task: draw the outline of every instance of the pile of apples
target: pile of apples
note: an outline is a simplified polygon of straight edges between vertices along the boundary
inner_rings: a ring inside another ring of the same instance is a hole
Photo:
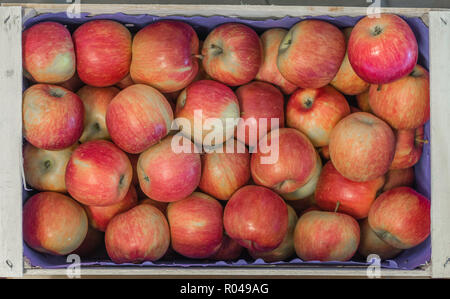
[[[412,189],[415,181],[413,166],[420,160],[424,142],[424,125],[430,118],[429,73],[418,63],[418,46],[413,31],[401,17],[383,13],[379,18],[364,17],[354,27],[341,29],[326,21],[311,19],[300,21],[288,30],[277,28],[267,30],[260,36],[249,26],[238,23],[226,23],[214,28],[202,42],[192,27],[185,22],[170,20],[157,21],[142,28],[133,36],[126,26],[111,20],[92,20],[81,25],[71,34],[63,24],[48,21],[35,24],[23,32],[23,68],[31,85],[23,94],[24,171],[27,184],[38,191],[25,202],[23,209],[23,231],[25,243],[39,252],[56,255],[78,254],[88,257],[104,245],[108,255],[115,263],[135,263],[173,258],[175,253],[191,259],[232,260],[243,256],[245,249],[251,257],[271,262],[286,260],[296,255],[304,261],[346,261],[358,254],[364,257],[374,253],[386,260],[423,242],[430,235],[430,200]],[[215,127],[202,126],[200,132],[193,132],[198,109],[205,118],[242,120],[222,130],[217,139],[207,138]],[[277,158],[269,164],[263,162],[271,153],[262,148],[277,143]],[[256,128],[257,136],[241,138],[235,132],[248,132]],[[188,150],[179,152],[173,150],[173,144],[181,141]],[[279,119],[262,130],[260,119]],[[207,149],[222,149],[233,140],[234,151],[216,151]]]

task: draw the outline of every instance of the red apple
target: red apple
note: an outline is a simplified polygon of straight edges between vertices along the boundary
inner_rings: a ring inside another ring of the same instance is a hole
[[[385,122],[373,115],[365,112],[357,112],[349,115],[343,119],[336,125],[331,134],[330,139],[329,148],[331,160],[336,169],[345,177],[351,180],[359,182],[372,180],[384,175],[388,171],[393,159],[395,151],[395,137],[393,131]]]
[[[364,92],[360,94],[356,95],[357,106],[364,112],[372,113],[372,110],[370,106],[369,99],[369,92],[370,88]]]
[[[168,249],[170,244],[170,234],[168,222],[163,214],[155,207],[144,203],[114,217],[109,223],[105,233],[105,243],[108,255],[114,263],[139,263],[145,261],[155,261],[164,256]]]
[[[295,228],[294,235],[294,245],[297,256],[304,261],[346,261],[352,258],[358,247],[360,239],[360,231],[359,226],[356,220],[350,216],[345,214],[332,212],[320,211],[311,211],[302,215],[299,219]]]
[[[316,89],[299,89],[290,96],[286,109],[286,118],[287,126],[294,128],[304,133],[311,141],[315,147],[320,147],[328,145],[330,135],[332,130],[341,119],[350,114],[350,108],[348,103],[344,96],[333,87],[328,85],[324,87]]]
[[[128,29],[123,25],[115,21],[101,19],[103,20],[94,20],[83,24],[77,28],[73,34],[73,39],[75,46],[77,62],[77,71],[79,76],[82,81],[91,86],[102,87],[113,85],[121,81],[129,72],[131,61],[131,44],[132,38]]]
[[[150,147],[166,136],[170,130],[173,119],[173,112],[171,106],[163,95],[157,90],[152,87],[142,84],[135,84],[119,92],[109,104],[106,113],[106,125],[113,142],[123,150],[129,153],[137,154],[142,152]]]
[[[288,211],[287,206],[281,197],[269,189],[261,186],[248,185],[241,188],[233,194],[225,207],[223,220],[226,233],[233,239],[237,241],[240,245],[248,249],[263,251],[268,251],[277,248],[283,240],[288,228]]]
[[[404,186],[413,187],[415,179],[415,177],[414,168],[410,167],[411,168],[397,169],[393,170],[393,169],[389,170],[387,174],[386,175],[386,180],[385,185],[384,185],[382,190],[383,192],[397,187]]]
[[[73,76],[69,79],[68,80],[61,83],[57,84],[58,85],[69,90],[73,92],[77,92],[80,88],[84,86],[84,81],[83,83],[76,72],[75,72]]]
[[[330,83],[337,73],[344,58],[346,49],[344,34],[335,26],[327,22],[319,20],[304,20],[294,25],[286,35],[280,45],[278,55],[277,62],[278,68],[283,77],[292,83],[303,88],[320,88]]]
[[[41,192],[28,199],[23,207],[23,236],[24,240],[28,246],[37,251],[54,255],[65,255],[77,249],[82,243],[88,231],[88,220],[85,212],[81,205],[69,197],[56,192]]]
[[[417,62],[418,56],[418,46],[417,41],[413,32],[409,26],[401,17],[391,14],[381,14],[380,17],[374,18],[367,16],[361,19],[354,27],[348,42],[348,58],[355,72],[365,81],[372,84],[383,84],[392,82],[410,73],[413,69]]]
[[[22,113],[23,123],[23,134],[26,140],[38,148],[49,150],[59,150],[70,147],[76,143],[81,135],[83,130],[83,126],[84,110],[82,101],[76,94],[60,86],[45,84],[37,84],[28,88],[23,95]]]
[[[227,23],[218,26],[210,32],[204,42],[202,50],[203,59],[202,62],[206,73],[214,79],[230,86],[237,86],[245,84],[254,79],[258,72],[262,61],[262,45],[258,35],[253,29],[243,24],[237,23]]]
[[[430,235],[430,201],[424,196],[409,187],[397,187],[381,194],[372,205],[369,214],[368,219],[370,226],[379,237],[387,243],[397,248],[404,249],[412,248],[423,242]]]
[[[132,177],[132,167],[127,155],[111,142],[103,140],[94,140],[82,144],[73,152],[66,168],[65,180],[67,189],[70,195],[75,199],[85,205],[106,206],[115,204],[121,201],[125,196],[129,189]]]
[[[396,248],[390,245],[378,237],[375,232],[371,228],[367,218],[360,222],[360,243],[358,248],[358,252],[365,258],[366,258],[372,254],[375,254],[379,256],[381,260],[393,258],[399,254],[403,249]]]
[[[84,240],[80,246],[74,251],[72,253],[78,255],[82,257],[94,257],[94,255],[99,248],[104,244],[104,233],[93,228],[89,226],[88,229],[86,236]]]
[[[224,261],[235,260],[239,258],[242,252],[243,248],[237,241],[232,239],[227,235],[224,232],[223,239],[221,245],[221,246],[217,252],[208,258],[213,260]]]
[[[56,22],[41,22],[30,27],[23,31],[22,36],[22,46],[23,68],[26,76],[36,82],[43,83],[61,83],[69,79],[74,75],[76,66],[74,47],[70,33],[66,27]]]
[[[139,204],[150,204],[154,206],[160,210],[165,216],[166,214],[167,207],[169,203],[167,202],[163,202],[154,200],[149,198],[145,198],[145,199],[139,201]]]
[[[152,23],[140,30],[135,36],[133,40],[133,57],[130,72],[133,81],[137,83],[143,83],[152,86],[165,93],[181,90],[191,83],[195,77],[198,71],[198,62],[199,40],[197,34],[189,24],[179,21],[167,20]]]
[[[424,141],[424,128],[425,127],[421,126],[416,129],[404,130],[398,130],[394,131],[396,138],[396,145],[394,158],[390,167],[390,169],[399,169],[408,168],[413,166],[420,160],[422,153]]]
[[[171,238],[171,246],[175,251],[184,256],[190,258],[206,258],[211,256],[217,252],[221,247],[223,236],[223,209],[221,204],[215,199],[205,194],[199,192],[195,192],[183,200],[170,203],[167,208],[167,218],[169,222]]]

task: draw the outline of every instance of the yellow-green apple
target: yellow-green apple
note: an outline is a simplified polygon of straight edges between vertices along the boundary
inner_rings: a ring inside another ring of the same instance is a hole
[[[202,60],[203,66],[207,74],[212,78],[229,86],[237,86],[245,84],[254,79],[258,72],[263,58],[262,49],[262,45],[258,35],[253,29],[243,24],[237,23],[225,23],[212,30],[205,39],[202,49]]]
[[[105,242],[107,253],[111,260],[117,264],[124,263],[139,263],[145,261],[155,261],[164,256],[168,249],[170,244],[170,232],[167,220],[163,213],[154,206],[146,204],[141,204],[123,213],[116,215],[109,223],[105,233]]]
[[[217,200],[210,196],[199,192],[195,192],[181,201],[168,203],[167,212],[167,218],[170,226],[171,244],[171,248],[183,256],[190,258],[208,258],[217,252],[221,247],[223,236],[223,207]]]
[[[391,164],[390,169],[399,169],[408,168],[414,166],[420,159],[422,154],[424,141],[424,128],[425,127],[421,126],[416,129],[402,130],[394,130],[396,138],[396,142],[395,153],[394,158]]]
[[[412,71],[417,62],[418,56],[418,46],[417,41],[413,32],[407,23],[399,16],[392,14],[381,14],[380,17],[374,18],[367,16],[358,21],[351,33],[348,43],[348,57],[352,67],[357,74],[365,81],[372,84],[383,84],[392,82],[405,76]]]
[[[372,180],[386,174],[392,162],[395,151],[395,136],[391,128],[382,120],[371,114],[364,112],[357,112],[349,115],[340,121],[331,132],[329,147],[331,161],[339,173],[351,180],[360,182]]]
[[[292,27],[281,42],[278,53],[277,62],[278,68],[282,76],[293,84],[303,88],[320,88],[330,83],[337,73],[341,65],[345,55],[346,48],[344,35],[340,29],[333,25],[327,22],[319,20],[305,20],[299,22]]]
[[[268,82],[273,84],[277,86],[281,89],[284,94],[290,94],[296,90],[297,86],[290,82],[285,79],[281,74],[278,69],[277,63],[278,51],[281,42],[287,33],[288,32],[286,29],[278,28],[271,28],[264,32],[260,37],[262,43],[263,49],[263,61],[257,74],[255,78],[256,80]]]
[[[89,226],[88,229],[86,236],[82,243],[76,250],[71,253],[76,254],[82,257],[94,257],[95,254],[100,248],[104,243],[104,232],[99,231]]]
[[[150,86],[142,84],[135,84],[120,91],[113,99],[108,106],[106,113],[106,126],[113,142],[123,150],[129,153],[137,154],[142,152],[158,142],[167,135],[170,130],[173,119],[173,112],[169,103],[163,95],[157,90]]]
[[[160,142],[141,153],[138,162],[138,175],[140,186],[145,195],[154,200],[166,202],[178,201],[187,197],[198,187],[201,176],[201,162],[200,155],[192,142],[185,137],[176,135],[167,137]],[[180,150],[176,149],[180,146]]]
[[[239,258],[243,250],[243,247],[235,240],[231,238],[225,233],[224,232],[222,242],[220,248],[216,253],[209,257],[209,259],[221,261],[225,261],[234,260]]]
[[[70,33],[66,27],[59,23],[55,22],[41,22],[30,27],[23,31],[22,36],[22,55],[24,72],[27,77],[35,82],[56,84],[61,83],[70,79],[74,75],[76,67],[76,61],[73,41]]]
[[[84,84],[84,81],[83,83],[76,72],[75,73],[69,80],[68,78],[68,80],[58,84],[56,84],[67,89],[73,92],[77,92]]]
[[[77,28],[73,34],[73,39],[75,46],[77,65],[77,71],[79,76],[82,81],[89,85],[99,87],[104,87],[113,85],[121,81],[129,72],[131,61],[131,45],[132,39],[131,34],[125,26],[115,21],[102,19],[103,20],[94,20],[83,24]]]
[[[241,117],[237,126],[236,137],[239,141],[244,142],[251,147],[257,146],[259,139],[272,130],[278,128],[283,128],[285,123],[284,116],[284,98],[279,89],[269,83],[256,81],[241,86],[235,91],[239,102]]]
[[[390,245],[378,237],[375,232],[371,228],[367,218],[360,222],[360,243],[358,249],[358,253],[362,255],[365,258],[372,254],[375,254],[379,256],[381,260],[393,258],[399,254],[403,249],[396,248]]]
[[[404,129],[415,129],[425,124],[430,119],[430,91],[429,72],[418,64],[408,75],[391,83],[376,85],[371,85],[369,92],[369,100],[370,106],[374,114],[384,120],[394,128],[399,130]]]
[[[28,246],[37,251],[54,255],[65,255],[77,249],[82,243],[88,231],[88,220],[85,212],[82,206],[70,197],[56,192],[42,192],[34,195],[26,201],[23,207],[23,236],[24,240]]]
[[[317,211],[313,210],[302,215],[297,222],[294,233],[294,245],[296,254],[304,261],[346,261],[352,258],[356,252],[360,241],[360,229],[357,221],[351,216],[341,213],[322,211]]]
[[[364,92],[360,94],[356,95],[356,100],[358,108],[362,110],[361,111],[365,112],[372,113],[372,110],[370,106],[369,99],[369,92],[370,88]]]
[[[68,148],[62,150],[52,151],[37,148],[29,143],[26,143],[23,150],[23,163],[25,178],[29,186],[37,190],[44,191],[52,191],[64,193],[67,192],[65,181],[65,177],[66,167],[72,153],[78,145],[78,143]]]
[[[357,219],[367,218],[371,205],[377,196],[378,191],[380,191],[385,182],[385,177],[382,176],[370,181],[358,182],[353,181],[346,178],[339,173],[333,165],[331,161],[326,163],[323,169],[316,187],[315,196],[316,203],[322,210],[329,211],[336,211],[347,214]]]
[[[287,206],[282,198],[270,189],[260,186],[248,185],[241,188],[235,192],[225,206],[223,219],[224,223],[224,227],[227,234],[245,248],[260,251],[267,251],[275,249],[281,244],[288,229],[288,211]]]
[[[65,181],[68,192],[74,199],[85,205],[106,206],[115,204],[121,201],[125,196],[129,189],[132,177],[132,167],[127,155],[111,142],[104,140],[94,140],[82,144],[74,150],[66,167]]]
[[[404,186],[413,187],[415,179],[415,175],[413,166],[409,168],[399,169],[390,169],[386,175],[386,180],[385,185],[384,185],[382,190],[383,192],[397,187]]]
[[[106,231],[107,226],[110,221],[114,216],[129,210],[138,204],[138,200],[136,191],[135,187],[131,185],[127,193],[123,199],[119,202],[111,205],[105,206],[85,206],[85,208],[89,221],[90,226],[100,231]]]
[[[371,207],[368,217],[369,225],[380,238],[392,246],[402,249],[406,249],[414,247],[423,242],[430,235],[430,202],[426,197],[409,187],[397,187],[381,194],[374,202]]]
[[[211,80],[201,80],[193,83],[183,90],[177,99],[175,117],[176,115],[175,123],[184,135],[190,138],[195,142],[207,146],[222,144],[233,136],[240,114],[238,99],[233,91],[227,86],[219,82]]]
[[[260,258],[267,262],[271,262],[282,261],[287,259],[294,255],[295,252],[294,247],[294,242],[293,240],[295,227],[298,221],[298,217],[294,209],[289,205],[287,205],[288,211],[288,229],[283,240],[279,246],[275,249],[270,251],[257,251],[250,249],[248,250],[250,255],[255,259]]]
[[[83,131],[84,113],[84,108],[81,99],[74,93],[62,87],[48,84],[35,84],[24,91],[23,96],[22,112],[23,124],[23,132],[25,139],[36,147],[48,150],[60,150],[72,146],[77,142]]]
[[[317,89],[299,89],[290,96],[286,109],[286,122],[288,127],[294,128],[304,133],[311,141],[315,147],[321,147],[329,144],[329,137],[332,130],[341,119],[350,114],[350,107],[345,97],[333,87],[328,85]]]
[[[79,90],[78,90],[77,94],[83,102],[85,111],[84,118],[84,130],[80,138],[80,142],[83,143],[87,141],[98,139],[111,139],[107,129],[105,120],[107,108],[112,99],[115,97],[120,90],[115,87],[95,87],[86,85]]]
[[[143,83],[154,87],[164,93],[177,91],[183,89],[193,81],[198,71],[198,65],[199,41],[197,34],[189,24],[179,21],[169,20],[165,20],[152,23],[138,31],[134,38],[132,47],[133,55],[130,72],[132,80],[137,83]]]
[[[135,84],[135,83],[132,79],[130,73],[127,74],[122,80],[118,82],[115,86],[122,90],[122,89],[126,89],[125,88]]]
[[[165,216],[166,214],[167,207],[169,203],[167,202],[163,202],[154,200],[149,198],[146,198],[139,201],[139,204],[150,204],[154,206],[160,210]]]

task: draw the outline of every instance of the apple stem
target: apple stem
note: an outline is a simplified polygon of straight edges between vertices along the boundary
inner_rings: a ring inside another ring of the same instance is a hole
[[[204,56],[200,54],[195,55],[193,56],[201,60],[205,57]]]
[[[430,142],[428,140],[419,138],[416,138],[415,141],[419,143],[427,144]]]
[[[340,201],[337,201],[336,206],[334,212],[336,213],[338,210],[340,205]]]

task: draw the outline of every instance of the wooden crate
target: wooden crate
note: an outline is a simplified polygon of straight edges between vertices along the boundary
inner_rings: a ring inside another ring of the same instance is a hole
[[[0,9],[0,94],[0,135],[3,140],[0,145],[0,277],[40,276],[45,275],[67,275],[66,269],[42,269],[30,267],[23,257],[22,222],[22,194],[23,182],[22,159],[22,76],[21,35],[23,21],[42,13],[68,11],[70,4],[1,4]],[[431,263],[413,270],[403,270],[381,269],[381,277],[417,277],[450,278],[450,103],[450,85],[447,81],[450,77],[450,10],[418,8],[381,8],[380,13],[393,13],[409,17],[420,17],[429,28],[431,95],[431,137],[433,141],[431,148],[431,192],[432,196],[431,213],[431,243],[432,248]],[[368,14],[367,8],[357,7],[302,7],[298,6],[180,5],[82,5],[81,12],[88,12],[93,15],[119,12],[136,15],[149,14],[161,16],[176,15],[193,16],[197,15],[206,16],[221,15],[251,19],[259,19],[324,15],[335,16],[360,16]],[[269,266],[259,267],[192,267],[188,268],[172,267],[83,267],[80,275],[133,275],[159,277],[260,277],[367,277],[367,267],[298,266],[292,267]]]

